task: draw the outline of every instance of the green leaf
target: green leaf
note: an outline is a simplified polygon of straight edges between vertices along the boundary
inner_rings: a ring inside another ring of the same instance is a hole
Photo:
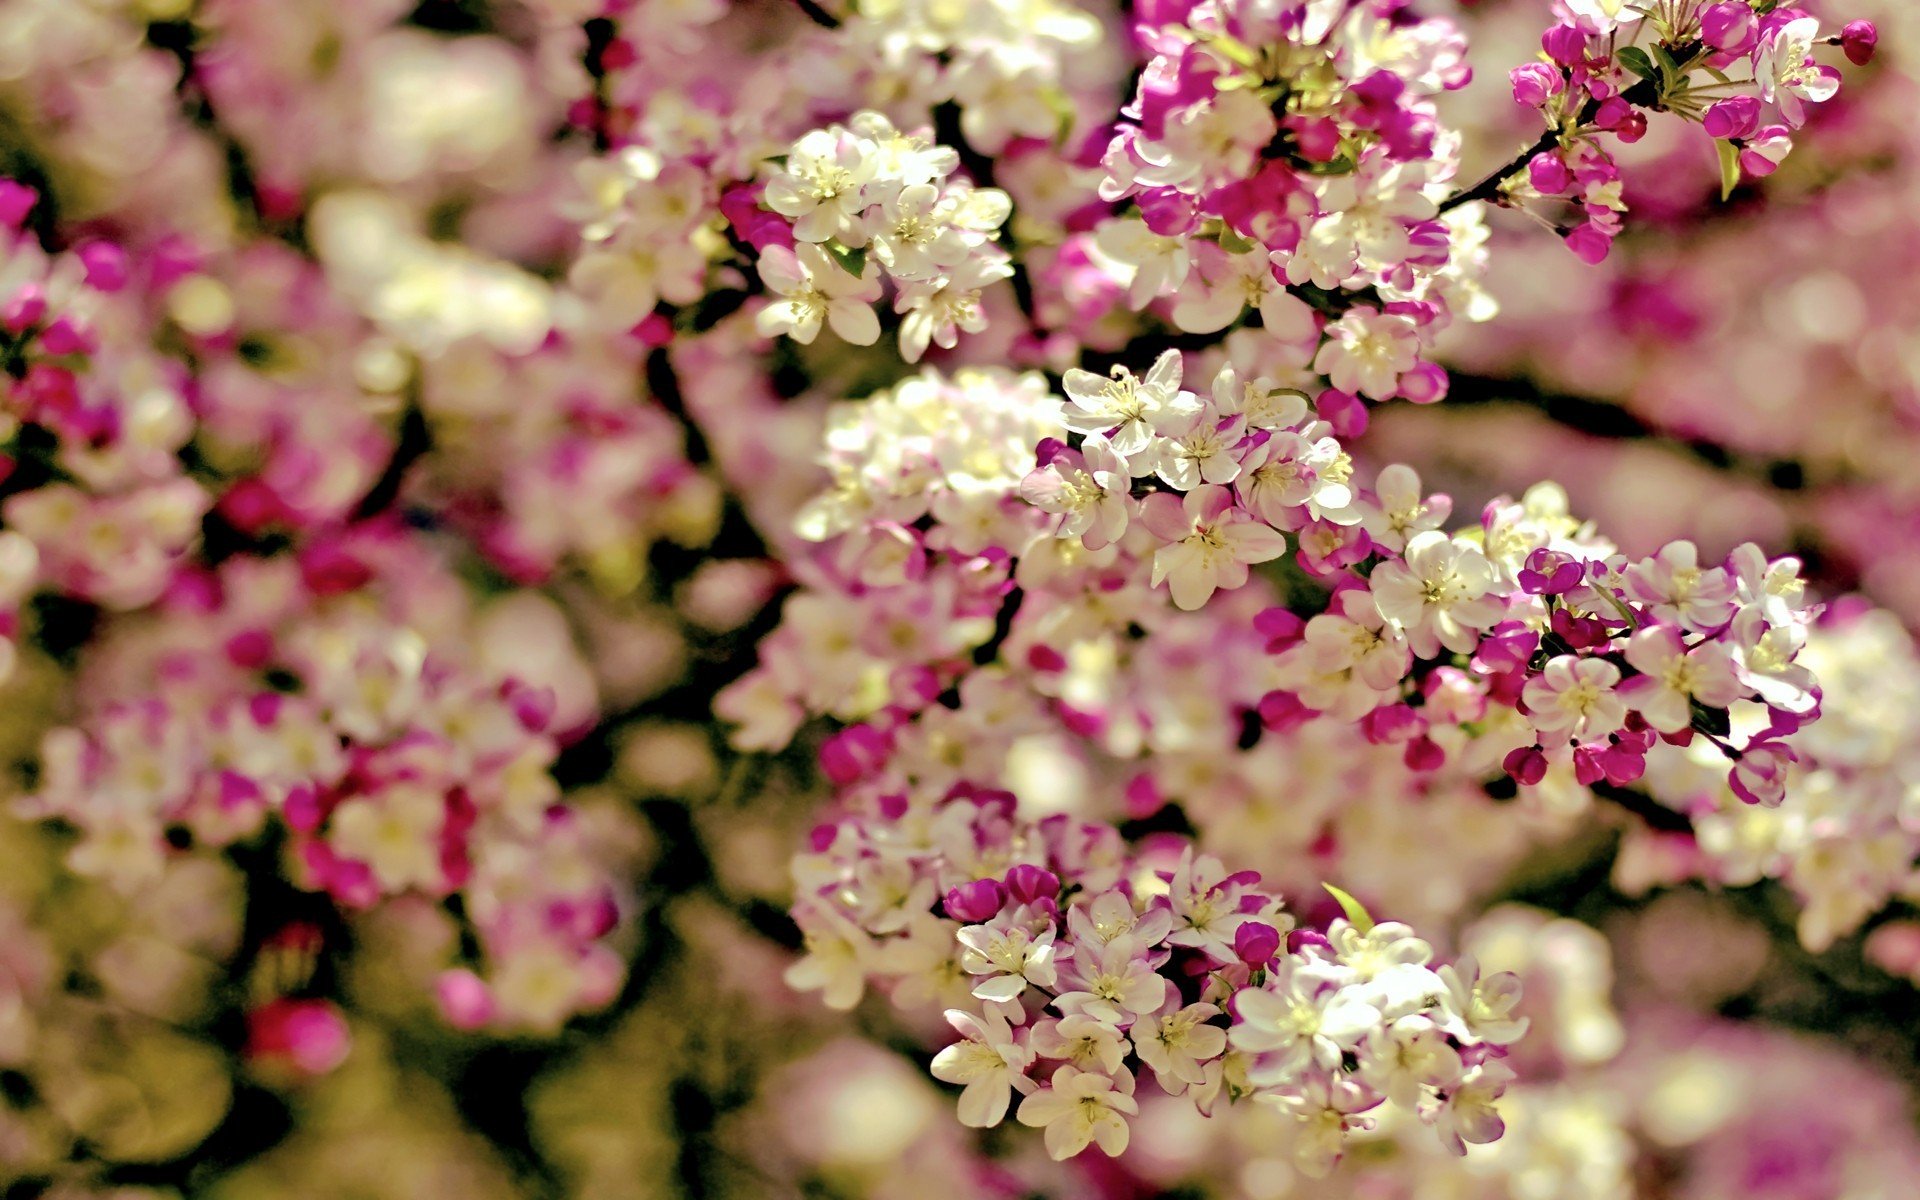
[[[1323,887],[1339,903],[1351,925],[1362,935],[1369,933],[1374,927],[1375,923],[1363,905],[1350,894],[1329,883],[1323,883]]]
[[[1677,81],[1684,73],[1680,65],[1672,56],[1665,46],[1655,43],[1652,47],[1652,53],[1665,73],[1669,81]]]
[[[1622,66],[1642,78],[1651,80],[1657,78],[1657,71],[1646,52],[1637,47],[1626,47],[1617,51],[1615,57]]]
[[[773,164],[783,169],[785,168],[789,160],[789,156],[785,154],[767,156],[763,161]]]
[[[1722,140],[1716,142],[1719,158],[1721,182],[1721,198],[1723,202],[1729,199],[1741,180],[1741,170],[1739,162],[1740,149],[1734,142]]]
[[[867,252],[866,248],[851,248],[843,246],[836,242],[829,241],[822,246],[838,265],[858,279],[863,276],[866,268]]]

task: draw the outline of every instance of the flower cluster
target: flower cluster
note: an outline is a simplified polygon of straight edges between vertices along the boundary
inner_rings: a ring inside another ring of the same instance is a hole
[[[1369,2],[1354,5],[1221,3],[1157,6],[1138,17],[1136,35],[1150,52],[1136,95],[1103,158],[1102,199],[1131,202],[1130,213],[1104,221],[1094,237],[1101,255],[1117,263],[1135,308],[1170,295],[1169,320],[1182,331],[1211,334],[1256,311],[1267,335],[1288,344],[1340,389],[1383,401],[1398,395],[1427,402],[1444,395],[1445,377],[1421,356],[1456,314],[1483,320],[1493,308],[1477,285],[1484,234],[1473,206],[1442,212],[1439,201],[1455,171],[1457,143],[1439,128],[1433,97],[1468,81],[1458,32],[1443,20],[1407,20],[1401,4]]]
[[[807,938],[807,955],[788,972],[795,986],[820,989],[834,1007],[852,1007],[870,982],[884,987],[903,1007],[943,1002],[958,1039],[933,1058],[934,1076],[962,1087],[958,1108],[963,1124],[992,1127],[1012,1109],[1018,1122],[1042,1129],[1049,1154],[1065,1159],[1093,1145],[1112,1156],[1126,1149],[1140,1076],[1210,1115],[1220,1098],[1271,1105],[1295,1121],[1298,1164],[1308,1174],[1323,1175],[1384,1104],[1419,1115],[1455,1150],[1499,1137],[1502,1126],[1494,1104],[1512,1076],[1500,1057],[1527,1025],[1511,1013],[1520,993],[1512,976],[1481,977],[1471,960],[1432,968],[1433,949],[1404,924],[1374,924],[1357,907],[1321,932],[1299,927],[1253,871],[1229,874],[1216,858],[1167,847],[1143,856],[1130,852],[1112,827],[1059,817],[1022,823],[1011,795],[959,786],[933,802],[866,789],[843,796],[849,815],[814,832],[814,852],[796,859],[797,918]]]
[[[1873,56],[1878,34],[1870,21],[1850,22],[1839,35],[1822,36],[1819,20],[1800,8],[1747,0],[1681,0],[1649,7],[1602,0],[1570,0],[1569,18],[1544,33],[1541,60],[1512,69],[1514,101],[1539,112],[1550,128],[1519,173],[1490,181],[1505,203],[1530,206],[1559,198],[1573,213],[1572,221],[1559,223],[1569,248],[1588,263],[1605,259],[1623,224],[1622,176],[1599,135],[1635,143],[1648,131],[1648,112],[1671,112],[1700,123],[1719,148],[1724,192],[1729,194],[1741,179],[1769,176],[1792,149],[1794,133],[1808,120],[1810,106],[1831,100],[1840,89],[1840,70],[1816,61],[1817,46],[1838,45],[1850,61],[1864,66]]]
[[[183,559],[211,502],[206,489],[188,475],[176,455],[194,428],[180,372],[142,345],[155,323],[137,299],[124,294],[133,264],[122,246],[95,240],[50,256],[26,226],[39,196],[18,182],[0,179],[0,434],[6,448],[0,456],[0,515],[6,526],[0,540],[0,676],[10,669],[23,601],[37,589],[116,609],[134,609],[158,597]],[[162,290],[182,275],[163,259],[146,265]]]
[[[756,323],[760,333],[812,343],[824,321],[843,339],[858,346],[874,344],[881,330],[871,305],[880,298],[882,275],[894,283],[901,358],[916,363],[932,344],[951,349],[961,333],[984,329],[980,290],[1013,274],[1007,254],[993,241],[1011,211],[1006,193],[952,177],[960,162],[957,151],[896,130],[884,116],[868,111],[855,114],[847,125],[815,130],[795,141],[764,185],[763,205],[791,222],[791,244],[761,247],[758,275],[777,298],[760,311]]]
[[[418,551],[398,529],[365,526],[353,536],[316,544],[298,560],[237,558],[168,598],[157,619],[118,647],[118,687],[100,692],[82,723],[49,731],[42,746],[39,789],[17,805],[24,816],[63,821],[79,834],[66,860],[73,871],[127,891],[150,885],[188,848],[218,849],[267,837],[283,847],[291,880],[352,912],[400,895],[458,899],[477,937],[477,959],[442,976],[440,998],[452,1023],[546,1029],[609,998],[623,977],[621,963],[604,942],[620,917],[619,893],[582,820],[563,806],[549,770],[555,756],[556,695],[551,688],[467,666],[439,651],[368,585],[375,572],[387,571],[385,586],[433,587],[432,573],[395,563]],[[212,660],[194,647],[209,634],[224,646]]]

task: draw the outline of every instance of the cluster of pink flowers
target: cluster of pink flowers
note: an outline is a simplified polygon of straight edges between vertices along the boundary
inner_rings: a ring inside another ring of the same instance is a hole
[[[1840,89],[1841,71],[1816,60],[1817,47],[1838,45],[1849,60],[1862,66],[1873,58],[1878,33],[1870,21],[1853,21],[1837,35],[1822,35],[1819,19],[1799,8],[1749,0],[1681,0],[1649,7],[1606,0],[1568,0],[1569,19],[1550,28],[1542,38],[1542,60],[1512,69],[1515,102],[1538,110],[1549,127],[1523,172],[1489,180],[1488,197],[1529,208],[1560,199],[1574,213],[1571,222],[1555,220],[1572,252],[1591,263],[1605,258],[1622,227],[1621,175],[1599,135],[1634,143],[1648,131],[1648,112],[1670,112],[1699,122],[1720,148],[1724,192],[1729,193],[1743,179],[1770,176],[1791,150],[1793,135],[1809,118],[1810,108],[1832,99]]]
[[[968,1126],[996,1126],[1012,1109],[1018,1122],[1041,1129],[1052,1157],[1067,1158],[1094,1144],[1111,1156],[1126,1150],[1139,1075],[1210,1114],[1221,1097],[1271,1104],[1297,1122],[1295,1149],[1302,1171],[1323,1175],[1384,1104],[1419,1115],[1456,1151],[1497,1138],[1503,1127],[1493,1104],[1513,1076],[1500,1059],[1527,1024],[1511,1014],[1520,992],[1512,976],[1481,977],[1472,961],[1432,967],[1433,949],[1404,924],[1372,922],[1356,905],[1321,932],[1299,927],[1253,871],[1229,874],[1217,859],[1167,844],[1136,856],[1111,827],[1059,816],[1023,823],[1011,794],[957,785],[938,799],[888,792],[881,774],[842,798],[846,816],[813,832],[814,852],[795,861],[807,955],[788,972],[795,986],[822,989],[829,1005],[851,1008],[871,981],[904,1006],[948,1004],[947,1020],[961,1036],[932,1060],[934,1076],[960,1086],[959,1117]]]
[[[159,596],[182,559],[212,501],[176,456],[194,429],[182,371],[147,348],[152,321],[126,289],[131,268],[128,254],[113,242],[94,240],[57,255],[45,252],[27,226],[39,198],[33,190],[11,180],[0,180],[0,425],[14,448],[0,460],[0,518],[0,639],[8,648],[4,666],[11,670],[13,640],[20,634],[22,600],[39,588],[117,609],[137,608]],[[164,289],[169,266],[159,260],[149,267]]]
[[[1410,19],[1398,3],[1264,5],[1229,3],[1145,5],[1136,16],[1135,35],[1148,54],[1135,99],[1102,159],[1101,199],[1131,202],[1128,213],[1103,221],[1092,235],[1099,255],[1114,263],[1136,309],[1167,296],[1166,316],[1178,330],[1217,333],[1256,311],[1267,336],[1289,343],[1338,389],[1380,400],[1401,396],[1427,403],[1445,395],[1445,376],[1422,356],[1455,316],[1483,320],[1493,308],[1477,285],[1485,233],[1473,206],[1444,213],[1438,201],[1457,168],[1457,142],[1440,128],[1433,98],[1469,80],[1460,32],[1447,21]]]
[[[25,816],[63,821],[79,834],[67,858],[73,870],[130,890],[151,884],[175,854],[261,840],[282,846],[291,881],[356,912],[402,894],[457,901],[477,940],[477,957],[442,974],[439,999],[454,1025],[548,1028],[611,997],[624,972],[605,940],[621,917],[621,894],[579,818],[565,807],[549,770],[557,753],[555,692],[436,651],[392,593],[445,588],[430,569],[410,560],[423,550],[397,524],[375,523],[312,544],[297,556],[232,558],[216,572],[180,576],[147,623],[122,635],[111,656],[90,666],[98,682],[83,721],[46,734],[38,790],[18,804]],[[209,637],[224,649],[212,657],[201,649]]]

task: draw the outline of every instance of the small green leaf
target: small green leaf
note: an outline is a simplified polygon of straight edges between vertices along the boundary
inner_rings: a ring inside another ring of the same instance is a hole
[[[1651,80],[1657,78],[1657,71],[1646,52],[1637,47],[1626,47],[1617,51],[1615,57],[1623,67],[1642,78]]]
[[[1375,923],[1363,905],[1350,894],[1329,883],[1323,883],[1323,887],[1339,903],[1351,925],[1362,935],[1369,933],[1374,927]]]
[[[785,168],[789,160],[789,155],[781,154],[766,157],[763,161],[773,164],[783,169]]]
[[[854,277],[859,278],[863,276],[866,268],[867,252],[866,248],[851,248],[829,241],[823,247],[838,265]]]
[[[1739,161],[1740,149],[1734,142],[1724,140],[1715,142],[1719,157],[1721,184],[1721,198],[1723,202],[1729,199],[1741,180],[1741,170]]]
[[[1218,234],[1218,242],[1222,249],[1230,254],[1244,254],[1249,252],[1253,249],[1255,244],[1251,241],[1240,236],[1232,229],[1223,227]]]
[[[1652,47],[1652,53],[1670,81],[1678,80],[1683,74],[1683,70],[1664,45],[1656,43]]]

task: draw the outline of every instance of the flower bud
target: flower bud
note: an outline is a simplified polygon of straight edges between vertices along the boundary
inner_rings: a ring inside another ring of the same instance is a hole
[[[1751,49],[1757,38],[1758,28],[1752,8],[1742,0],[1728,0],[1705,8],[1700,17],[1702,41],[1709,47],[1722,52],[1738,54]]]
[[[997,915],[1006,902],[1008,892],[994,879],[980,879],[947,891],[944,903],[947,916],[968,924],[978,924],[990,920]]]
[[[1017,904],[1031,904],[1043,899],[1051,900],[1057,897],[1061,886],[1058,876],[1044,868],[1028,864],[1020,864],[1009,869],[1004,878],[1007,892]]]
[[[1530,786],[1537,785],[1543,780],[1548,768],[1548,762],[1544,753],[1539,746],[1516,748],[1506,755],[1503,761],[1504,771],[1519,784]]]
[[[1517,104],[1527,108],[1538,108],[1564,90],[1565,82],[1562,72],[1545,63],[1533,62],[1514,68],[1510,73],[1513,98]]]
[[[1712,137],[1719,139],[1744,139],[1752,136],[1758,129],[1761,112],[1761,103],[1757,96],[1737,96],[1717,101],[1707,109],[1702,118],[1704,130]]]
[[[1871,20],[1857,20],[1847,24],[1841,32],[1841,46],[1848,60],[1856,65],[1863,66],[1870,62],[1874,56],[1878,40],[1877,28]]]
[[[1568,191],[1573,185],[1572,175],[1561,155],[1549,152],[1535,156],[1528,165],[1529,180],[1534,189],[1542,195],[1560,195]]]
[[[1267,965],[1278,952],[1281,942],[1281,935],[1274,926],[1261,921],[1244,921],[1237,928],[1234,939],[1234,950],[1237,957],[1248,966],[1257,968]]]
[[[1541,42],[1542,48],[1553,61],[1563,66],[1574,66],[1584,62],[1588,37],[1584,31],[1573,25],[1561,24],[1548,29],[1543,35]]]

